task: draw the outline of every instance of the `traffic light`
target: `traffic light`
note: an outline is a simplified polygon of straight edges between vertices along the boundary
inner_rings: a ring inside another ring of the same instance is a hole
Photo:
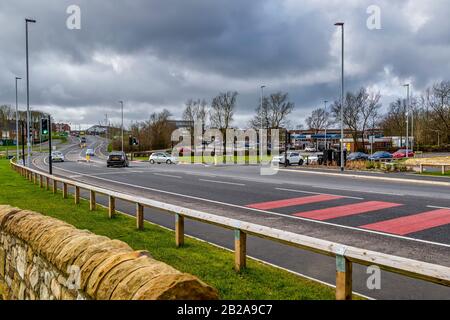
[[[129,145],[132,146],[137,146],[139,144],[137,138],[130,136],[129,137]]]
[[[42,129],[41,133],[42,135],[46,135],[50,132],[49,131],[48,119],[44,118],[42,119],[41,120],[41,131]]]

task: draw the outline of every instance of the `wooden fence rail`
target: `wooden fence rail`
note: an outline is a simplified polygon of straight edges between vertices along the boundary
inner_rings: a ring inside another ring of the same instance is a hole
[[[336,300],[347,300],[352,298],[352,264],[355,263],[366,266],[377,266],[381,269],[403,275],[412,278],[419,279],[445,286],[450,286],[450,267],[438,265],[349,246],[256,224],[207,213],[200,211],[169,204],[146,198],[118,192],[76,181],[52,175],[36,170],[28,168],[11,161],[12,168],[31,181],[35,177],[39,177],[40,182],[45,178],[48,186],[50,180],[53,180],[53,192],[57,193],[58,183],[62,185],[63,196],[67,198],[67,186],[75,187],[75,203],[79,203],[80,189],[89,191],[90,210],[96,210],[96,194],[101,194],[109,197],[109,217],[113,217],[115,212],[117,199],[136,204],[136,229],[144,229],[144,207],[161,210],[175,215],[175,245],[181,247],[184,243],[184,219],[189,219],[229,229],[234,231],[235,245],[235,268],[237,272],[246,267],[246,241],[248,235],[266,239],[320,254],[336,258]]]

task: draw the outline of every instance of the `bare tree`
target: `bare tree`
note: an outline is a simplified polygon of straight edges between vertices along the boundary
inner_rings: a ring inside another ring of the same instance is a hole
[[[345,103],[343,112],[344,116],[343,122],[346,127],[350,130],[356,149],[365,149],[364,136],[372,118],[376,117],[381,107],[379,102],[381,95],[378,93],[369,93],[366,88],[361,88],[358,92],[354,93],[350,92],[346,93]],[[340,121],[340,115],[341,105],[340,101],[336,101],[332,106],[332,112],[337,122]],[[358,138],[362,137],[362,145],[360,148]]]
[[[261,128],[261,125],[264,128],[272,128],[276,129],[288,127],[290,124],[287,118],[292,112],[295,107],[294,103],[289,101],[288,93],[278,92],[263,99],[262,110],[260,104],[255,111],[256,112],[255,117],[251,120],[249,124],[252,128],[257,129]]]
[[[316,134],[320,131],[324,130],[324,129],[329,127],[331,123],[331,119],[329,111],[328,113],[324,108],[319,108],[312,111],[311,116],[310,116],[305,120],[306,124],[310,130],[314,130]]]
[[[406,111],[407,109],[405,101],[406,100],[398,99],[395,102],[391,103],[388,111],[381,122],[381,126],[386,135],[390,135],[391,136],[395,135],[400,136],[401,142],[403,139],[403,137],[406,131]]]
[[[208,114],[208,104],[205,99],[201,100],[200,99],[196,100],[190,99],[184,104],[186,105],[185,109],[183,113],[183,120],[189,121],[192,122],[201,122],[202,124],[206,124],[206,122]]]
[[[233,121],[234,113],[235,111],[238,92],[230,92],[221,93],[213,99],[211,106],[210,115],[211,126],[218,129],[223,130],[228,129]]]

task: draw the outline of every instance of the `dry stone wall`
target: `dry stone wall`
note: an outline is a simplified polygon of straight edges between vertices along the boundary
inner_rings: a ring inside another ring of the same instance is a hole
[[[197,299],[206,299],[210,300],[218,298],[217,290],[204,283],[194,276],[180,272],[169,265],[153,259],[147,251],[135,251],[125,243],[78,229],[64,222],[33,212],[7,206],[0,206],[0,299],[9,300],[22,299],[39,300],[68,300],[79,299],[112,300]]]

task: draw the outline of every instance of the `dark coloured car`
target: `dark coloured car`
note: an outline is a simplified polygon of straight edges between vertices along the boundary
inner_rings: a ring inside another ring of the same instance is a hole
[[[129,161],[127,155],[123,152],[111,152],[108,157],[107,162],[107,167],[115,167],[113,166],[128,167],[129,165]]]
[[[369,156],[369,155],[362,152],[353,152],[355,153],[351,153],[347,158],[348,162],[349,161],[368,160]]]
[[[373,155],[369,157],[369,160],[381,160],[385,159],[388,160],[392,159],[392,155],[388,152],[384,151],[380,151],[373,154]]]

